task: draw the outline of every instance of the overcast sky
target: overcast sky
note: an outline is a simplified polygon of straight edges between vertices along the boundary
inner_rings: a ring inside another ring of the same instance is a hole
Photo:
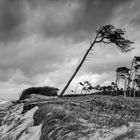
[[[133,51],[123,54],[113,45],[107,46],[101,44],[95,47],[93,52],[83,66],[67,91],[68,94],[71,89],[73,89],[77,82],[88,80],[94,85],[100,84],[104,85],[116,79],[115,78],[115,69],[120,66],[125,66],[129,67],[134,56],[140,55],[140,40],[139,42],[140,34],[140,0],[0,0],[0,98],[17,99],[22,90],[31,86],[53,86],[58,88],[61,90],[68,80],[78,63],[80,59],[89,46],[95,35],[95,31],[102,25],[108,24],[112,24],[119,28],[126,28],[126,38],[127,38],[135,42]]]

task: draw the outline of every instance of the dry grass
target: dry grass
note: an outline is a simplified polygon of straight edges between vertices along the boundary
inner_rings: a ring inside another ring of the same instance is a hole
[[[42,123],[44,121],[48,121],[54,119],[58,119],[63,122],[67,122],[76,121],[75,119],[76,119],[74,115],[75,114],[73,114],[69,111],[64,108],[63,106],[59,105],[57,105],[57,106],[53,104],[52,106],[51,104],[49,105],[43,106],[38,109],[34,115],[34,119],[35,123],[34,125],[38,125]]]
[[[114,138],[111,140],[124,140],[135,139],[135,135],[136,135],[134,130],[130,131],[129,131],[125,133]]]
[[[42,123],[43,123],[42,128],[42,135],[40,140],[53,139],[56,137],[60,139],[61,139],[66,136],[66,134],[74,133],[79,132],[84,128],[80,123],[78,119],[73,112],[65,108],[64,106],[60,105],[48,104],[50,105],[43,106],[38,109],[34,115],[34,125],[38,125]]]
[[[85,97],[85,99],[79,97],[75,98],[69,97],[61,99],[61,104],[57,104],[57,101],[58,103],[60,99],[59,99],[53,103],[49,104],[38,105],[41,107],[35,112],[34,119],[35,120],[34,125],[38,125],[42,123],[43,123],[42,128],[42,135],[40,140],[47,140],[51,139],[54,140],[58,140],[77,139],[81,137],[85,137],[92,133],[93,135],[98,129],[102,129],[107,128],[105,129],[109,130],[112,128],[119,128],[123,126],[130,127],[128,122],[139,122],[140,110],[139,111],[140,105],[140,104],[139,100],[132,99],[126,98],[128,99],[118,97],[100,96],[93,96],[92,98],[90,97]],[[112,140],[117,140],[125,138],[125,135],[129,135],[131,138],[134,133],[130,132],[129,133],[123,134],[120,136],[114,137],[116,138]]]

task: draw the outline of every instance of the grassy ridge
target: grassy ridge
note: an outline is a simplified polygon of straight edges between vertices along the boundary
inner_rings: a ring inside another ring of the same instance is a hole
[[[38,104],[39,108],[34,115],[34,121],[35,119],[34,125],[38,125],[42,123],[43,123],[41,131],[42,132],[41,139],[41,140],[52,139],[61,140],[86,138],[91,137],[95,138],[97,131],[99,134],[101,138],[102,134],[99,132],[102,131],[113,131],[110,129],[114,128],[116,129],[125,126],[125,127],[130,129],[130,123],[134,122],[137,123],[140,121],[139,119],[140,115],[140,106],[139,99],[136,100],[127,98],[127,99],[118,97],[100,96],[96,95],[91,97],[87,96],[84,100],[83,97],[73,97],[75,98],[69,97],[65,97],[62,99],[58,99],[58,101],[42,104]],[[136,137],[135,130],[133,130],[133,135],[129,135],[129,136]],[[122,136],[120,135],[119,135],[113,140],[118,140],[116,139]],[[127,135],[123,134],[123,137],[127,137]]]

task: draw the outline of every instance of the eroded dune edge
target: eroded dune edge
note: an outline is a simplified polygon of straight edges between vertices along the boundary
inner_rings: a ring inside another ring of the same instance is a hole
[[[134,99],[119,97],[114,97],[95,95],[88,95],[84,97],[64,97],[60,99],[58,98],[54,98],[43,100],[29,100],[25,102],[21,103],[15,102],[8,106],[4,117],[2,120],[0,128],[0,136],[1,140],[99,140],[116,140],[131,139],[135,140],[140,139],[140,104],[139,99]]]

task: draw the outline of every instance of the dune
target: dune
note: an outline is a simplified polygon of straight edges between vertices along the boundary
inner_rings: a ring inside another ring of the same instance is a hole
[[[11,106],[3,119],[2,124],[0,128],[0,134],[1,140],[62,140],[117,140],[130,139],[136,140],[140,139],[140,127],[139,118],[140,112],[139,108],[140,106],[139,99],[134,99],[119,97],[115,97],[95,95],[88,95],[84,97],[67,97],[51,99],[47,99],[43,101],[27,101],[23,103],[16,103]]]

